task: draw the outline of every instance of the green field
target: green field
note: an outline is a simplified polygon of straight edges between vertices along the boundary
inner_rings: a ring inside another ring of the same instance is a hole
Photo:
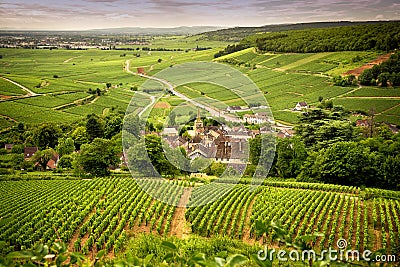
[[[14,84],[9,82],[9,81],[2,79],[0,79],[0,95],[7,96],[15,96],[24,95],[25,93],[22,89]]]
[[[347,109],[354,111],[360,110],[366,112],[372,107],[382,113],[377,116],[378,121],[387,121],[396,124],[400,124],[397,114],[386,114],[386,110],[395,107],[399,102],[396,98],[400,96],[399,88],[388,88],[362,87],[364,88],[334,86],[331,80],[332,75],[339,75],[349,70],[363,65],[376,58],[378,54],[374,52],[333,52],[298,54],[294,53],[288,54],[258,54],[253,47],[218,58],[217,60],[223,62],[233,59],[240,67],[233,65],[251,78],[265,95],[276,120],[291,123],[296,123],[299,114],[291,111],[297,102],[305,101],[312,106],[317,104],[320,96],[326,99],[333,99],[335,104],[343,105]],[[256,69],[246,68],[240,62],[255,64]],[[366,97],[351,99],[346,97]]]
[[[191,98],[201,98],[205,102],[211,103],[215,106],[222,109],[226,108],[228,106],[245,106],[247,105],[245,101],[232,91],[221,86],[213,84],[199,83],[193,83],[177,87],[177,91]],[[217,99],[217,102],[213,101]]]

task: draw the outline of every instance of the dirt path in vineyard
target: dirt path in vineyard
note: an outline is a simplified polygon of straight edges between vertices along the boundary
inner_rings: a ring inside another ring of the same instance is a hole
[[[192,190],[191,188],[186,188],[183,193],[174,214],[173,218],[172,218],[170,235],[177,236],[175,237],[182,238],[190,232],[186,224],[185,213],[187,208],[186,207],[189,201]]]

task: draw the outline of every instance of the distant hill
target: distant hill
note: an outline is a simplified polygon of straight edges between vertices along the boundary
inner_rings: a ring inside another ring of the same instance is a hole
[[[277,32],[295,30],[326,28],[345,26],[368,25],[374,24],[389,23],[394,21],[338,21],[336,22],[316,22],[308,23],[286,24],[267,25],[258,27],[237,27],[206,32],[207,33],[202,34],[201,38],[209,40],[224,41],[228,41],[237,42],[250,35],[267,32]]]
[[[182,27],[160,28],[132,27],[113,28],[95,29],[79,31],[74,30],[72,31],[54,30],[56,31],[44,30],[16,30],[12,29],[0,28],[0,34],[7,34],[36,35],[82,35],[86,36],[109,35],[122,35],[141,36],[155,36],[159,35],[163,36],[178,35],[193,35],[200,34],[206,32],[219,30],[225,27],[213,26],[180,26]]]
[[[193,35],[211,31],[221,30],[224,27],[212,26],[190,26],[192,27],[184,26],[179,27],[165,28],[152,28],[132,27],[116,28],[96,29],[85,31],[86,32],[102,33],[115,34],[119,34],[142,35]]]

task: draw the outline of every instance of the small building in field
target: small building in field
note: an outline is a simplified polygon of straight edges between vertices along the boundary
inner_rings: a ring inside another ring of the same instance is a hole
[[[239,106],[229,106],[226,110],[231,113],[235,113],[241,111],[242,111],[243,108]]]
[[[307,109],[308,108],[308,104],[305,102],[298,102],[293,110],[296,111],[302,111]]]
[[[144,68],[142,67],[138,67],[137,69],[137,73],[140,74],[144,74],[145,75],[146,74]]]
[[[38,147],[25,147],[24,150],[24,159],[27,160],[34,156],[34,154],[38,151]]]
[[[12,150],[13,144],[5,144],[5,149],[9,152]]]

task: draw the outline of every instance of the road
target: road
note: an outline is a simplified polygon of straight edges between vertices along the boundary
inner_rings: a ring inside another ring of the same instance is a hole
[[[27,92],[28,94],[28,96],[34,96],[41,95],[36,93],[35,93],[28,88],[16,82],[4,77],[1,77],[5,80],[19,87],[23,90]]]
[[[141,111],[140,112],[138,115],[140,117],[142,116],[145,111],[155,104],[155,103],[157,99],[155,96],[148,95],[150,97],[151,101],[146,107],[143,107],[145,108]],[[141,92],[135,92],[143,95],[147,95],[147,94],[139,93]]]
[[[154,80],[159,82],[166,86],[170,92],[182,99],[202,109],[206,110],[214,117],[219,117],[223,118],[227,121],[236,122],[242,123],[243,122],[240,118],[236,117],[233,116],[229,114],[225,114],[224,112],[198,102],[197,102],[181,93],[175,90],[175,88],[170,82],[160,78],[143,74],[136,73],[131,71],[130,68],[130,61],[126,59],[125,70],[125,71],[133,75],[140,76],[145,78]]]

